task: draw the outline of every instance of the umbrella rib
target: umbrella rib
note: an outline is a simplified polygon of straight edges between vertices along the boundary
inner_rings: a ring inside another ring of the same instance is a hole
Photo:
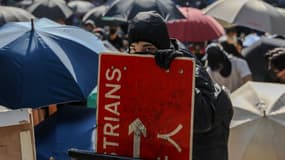
[[[233,17],[232,21],[230,23],[236,24],[236,21],[238,17],[238,15],[244,8],[244,3],[241,8],[237,11]]]
[[[43,41],[44,41],[48,44],[54,44],[52,45],[46,45],[46,47],[47,47],[53,51],[55,53],[57,53],[57,51],[61,52],[59,53],[64,53],[63,49],[56,43],[52,42],[54,41],[52,40],[46,36],[42,36],[40,35],[45,33],[42,33],[38,32]],[[65,56],[64,55],[65,54],[60,54],[61,56],[60,56],[57,54],[55,55],[63,62],[67,62],[67,66],[65,65],[65,66],[70,73],[73,77],[76,82],[78,81],[76,76],[75,73],[74,69],[71,63],[68,59],[69,58]],[[49,46],[54,46],[52,47]],[[63,56],[64,56],[65,57],[61,57]],[[66,64],[66,63],[62,63],[65,64]]]
[[[61,37],[62,38],[67,40],[67,39],[70,41],[81,44],[82,45],[86,44],[84,43],[85,41],[81,41],[84,40],[86,39],[84,39],[80,39],[80,41],[76,41],[72,39],[68,39],[69,38],[65,35],[63,36],[56,33],[52,31],[45,31],[48,33],[52,35]],[[100,52],[106,51],[106,49],[101,47],[102,46],[97,45],[97,47],[95,42],[94,45],[95,46],[85,46],[89,49],[97,53],[102,53]],[[92,37],[93,42],[96,38],[97,43],[98,42],[100,41],[101,42],[95,35],[93,35],[94,39]],[[75,29],[79,28],[74,26],[69,26],[69,29],[73,28],[75,32],[77,30]],[[60,26],[62,27],[58,27],[58,29],[62,28],[64,31],[65,27],[66,26]],[[93,33],[90,33],[86,31],[87,32],[83,32],[87,34],[91,34]],[[85,35],[81,35],[83,34],[79,35],[83,37],[81,38],[84,38]],[[87,41],[90,39],[87,39],[85,40]],[[51,26],[51,28],[55,28],[53,27]]]

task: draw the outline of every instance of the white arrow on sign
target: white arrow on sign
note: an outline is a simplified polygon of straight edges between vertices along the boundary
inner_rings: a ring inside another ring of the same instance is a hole
[[[130,135],[130,134],[134,133],[133,146],[133,157],[138,158],[140,157],[140,143],[141,133],[145,138],[146,136],[146,128],[143,124],[141,120],[138,118],[132,122],[129,126],[128,134]]]

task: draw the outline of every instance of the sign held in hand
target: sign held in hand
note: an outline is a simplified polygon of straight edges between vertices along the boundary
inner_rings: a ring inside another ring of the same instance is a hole
[[[153,56],[130,55],[122,54],[101,54],[99,63],[97,123],[96,138],[96,152],[101,153],[145,159],[168,160],[191,160],[192,138],[193,105],[194,69],[194,60],[187,58],[179,58],[173,61],[169,70],[162,69],[156,65]]]

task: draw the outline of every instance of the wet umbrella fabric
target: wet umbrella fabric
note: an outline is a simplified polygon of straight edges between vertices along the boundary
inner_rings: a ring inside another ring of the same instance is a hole
[[[48,160],[51,156],[55,159],[61,160],[65,160],[69,159],[67,152],[70,148],[75,148],[87,150],[94,151],[94,139],[95,135],[93,134],[96,127],[96,110],[80,106],[70,106],[66,105],[59,108],[57,112],[45,120],[35,127],[35,138],[37,153],[37,160]]]
[[[285,132],[285,84],[253,82],[249,82],[231,94],[231,98],[234,108],[234,115],[230,126],[231,130],[229,140],[229,159],[234,160],[281,160],[285,159],[285,154],[284,150],[285,142],[284,136]]]
[[[178,20],[168,21],[167,24],[170,37],[176,38],[184,42],[202,42],[210,40],[217,39],[225,33],[225,32],[223,28],[213,17],[209,16],[203,14],[202,11],[194,8],[187,7],[183,7],[178,9],[183,13],[183,15],[187,18]]]
[[[32,30],[30,22],[9,23],[0,28],[0,73],[1,77],[0,90],[0,104],[11,108],[32,107],[36,107],[69,101],[84,100],[87,98],[92,89],[96,86],[97,82],[98,53],[105,51],[105,48],[100,40],[96,36],[77,27],[61,25],[46,19],[41,19],[35,22],[34,30]]]
[[[171,0],[118,0],[114,2],[113,2],[109,9],[107,11],[104,17],[110,17],[116,19],[122,20],[123,21],[127,21],[133,18],[138,12],[145,11],[150,11],[152,10],[157,12],[167,21],[177,19],[184,19],[185,17],[178,9],[175,5]]]
[[[70,1],[67,5],[73,10],[75,14],[77,14],[81,15],[86,13],[95,7],[96,6],[92,3],[87,1],[78,0],[74,0],[76,1]]]
[[[280,39],[276,39],[272,38],[262,37],[262,38],[243,50],[242,53],[242,54],[245,58],[247,61],[249,66],[252,73],[253,80],[256,81],[271,81],[268,71],[267,67],[267,63],[265,57],[265,53],[270,50],[276,47],[285,47],[285,40]]]
[[[30,5],[27,9],[27,10],[35,16],[39,18],[47,18],[56,21],[60,20],[64,20],[68,18],[72,15],[73,12],[72,11],[67,5],[64,0],[41,0],[37,1],[34,1],[34,3]]]
[[[25,21],[29,21],[33,18],[36,18],[33,15],[23,9],[14,7],[0,6],[0,25],[2,25],[8,22],[16,22]]]
[[[94,21],[96,26],[98,27],[102,27],[102,28],[106,25],[116,25],[127,24],[126,21],[119,19],[107,18],[103,18],[104,13],[105,14],[109,7],[108,5],[102,5],[97,7],[96,7],[86,13],[83,17],[82,21],[85,22],[90,19]]]

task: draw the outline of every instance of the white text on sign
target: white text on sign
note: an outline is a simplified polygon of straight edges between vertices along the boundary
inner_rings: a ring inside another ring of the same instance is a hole
[[[105,84],[105,87],[109,89],[108,90],[105,94],[105,98],[111,100],[106,105],[105,103],[104,108],[108,113],[104,118],[104,124],[103,131],[104,135],[103,142],[103,148],[106,152],[108,147],[119,147],[119,143],[115,141],[114,137],[118,137],[119,136],[119,132],[120,124],[119,126],[120,116],[119,108],[120,106],[120,96],[118,93],[121,88],[121,86],[119,83],[122,77],[122,73],[120,69],[112,67],[107,69],[105,73],[105,78],[109,82]],[[113,154],[117,154],[115,153],[110,153]]]

